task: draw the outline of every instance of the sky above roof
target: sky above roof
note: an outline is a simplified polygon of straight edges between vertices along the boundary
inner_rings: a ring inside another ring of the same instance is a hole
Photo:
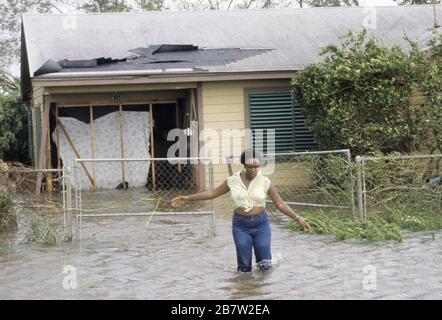
[[[220,0],[216,1],[200,0],[165,0],[165,7],[168,10],[184,10],[183,2],[193,9],[203,10],[209,8],[210,3],[218,2],[220,10],[226,10],[230,6],[231,9],[236,8],[244,4],[244,0]],[[359,0],[359,6],[398,6],[397,0]],[[73,12],[77,11],[76,6],[84,3],[84,0],[71,0],[70,3],[63,1],[60,2],[56,5],[65,13]],[[272,0],[274,8],[299,8],[299,1],[293,0]],[[255,0],[250,7],[250,9],[260,9],[267,0]],[[126,0],[126,3],[136,9],[136,0]],[[308,3],[304,2],[303,7],[308,7]]]

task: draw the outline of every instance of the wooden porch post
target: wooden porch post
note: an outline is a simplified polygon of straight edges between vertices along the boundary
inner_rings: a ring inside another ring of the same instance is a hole
[[[40,141],[39,156],[38,161],[37,170],[41,170],[45,167],[46,161],[46,151],[47,137],[49,129],[49,121],[50,103],[46,97],[44,99],[42,125]],[[38,195],[41,191],[41,186],[43,175],[41,171],[37,172],[37,177],[35,189],[35,193]]]
[[[120,128],[120,146],[121,150],[120,155],[121,153],[121,158],[124,159],[124,136],[123,131],[124,127],[123,122],[124,121],[123,116],[122,104],[119,104],[119,108]],[[123,182],[123,189],[125,189],[125,164],[123,160],[121,163],[122,176]]]
[[[91,105],[89,106],[90,116],[90,135],[91,147],[91,151],[92,159],[95,159],[95,153],[94,134],[94,125],[93,110],[93,106]],[[96,163],[94,162],[92,163],[93,167],[93,186],[92,184],[93,191],[96,191]]]
[[[152,104],[149,104],[149,111],[150,131],[150,135],[151,141],[150,145],[151,153],[151,158],[155,158],[154,149],[154,141],[153,122],[153,108]],[[153,190],[156,191],[156,179],[155,166],[155,162],[153,159],[151,162],[152,178],[152,182]]]

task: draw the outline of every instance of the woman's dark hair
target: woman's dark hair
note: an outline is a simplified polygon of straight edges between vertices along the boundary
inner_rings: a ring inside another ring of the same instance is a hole
[[[241,164],[245,165],[246,164],[250,164],[251,161],[249,160],[254,159],[258,159],[261,164],[262,162],[262,156],[260,152],[258,150],[254,149],[246,149],[241,155]]]

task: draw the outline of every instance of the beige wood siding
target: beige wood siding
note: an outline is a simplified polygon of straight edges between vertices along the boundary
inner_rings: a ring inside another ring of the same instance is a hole
[[[246,112],[245,89],[270,88],[289,88],[290,80],[269,80],[237,81],[209,82],[203,83],[202,88],[203,122],[203,129],[215,129],[219,137],[218,146],[218,150],[210,150],[210,152],[217,154],[229,154],[233,147],[228,148],[225,146],[231,145],[233,141],[222,137],[221,129],[236,129],[240,130],[246,129]],[[214,165],[214,186],[221,184],[228,176],[227,164],[221,164]],[[244,132],[241,131],[241,141],[240,150],[244,150]]]

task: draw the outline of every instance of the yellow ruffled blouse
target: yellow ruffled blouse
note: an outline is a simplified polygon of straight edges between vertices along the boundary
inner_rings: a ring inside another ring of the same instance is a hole
[[[231,197],[233,204],[233,209],[240,207],[244,207],[246,212],[250,211],[254,207],[265,207],[265,203],[267,195],[268,190],[270,186],[270,179],[265,176],[259,171],[253,180],[252,180],[247,188],[244,184],[240,176],[241,171],[237,171],[231,176],[227,178],[227,183],[230,189]]]

